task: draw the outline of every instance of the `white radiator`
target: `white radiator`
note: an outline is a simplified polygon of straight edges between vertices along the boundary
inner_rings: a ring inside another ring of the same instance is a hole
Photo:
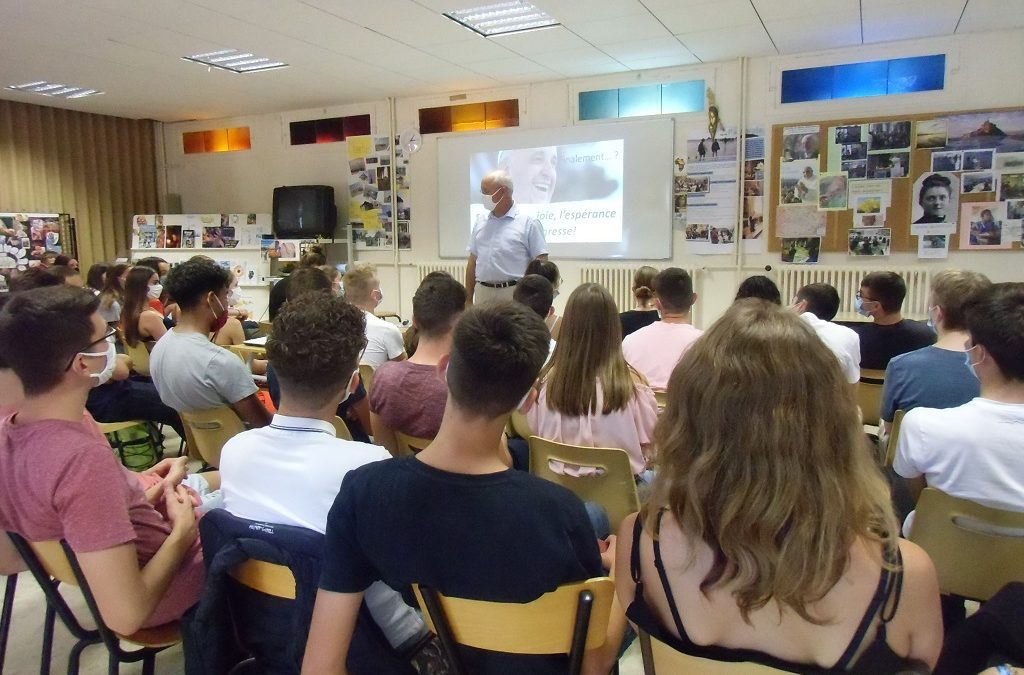
[[[416,268],[419,282],[428,274],[432,272],[441,271],[446,272],[452,276],[461,283],[464,283],[466,271],[466,263],[432,263],[428,264],[416,264]]]
[[[855,297],[860,288],[860,282],[869,273],[879,271],[876,267],[869,268],[841,266],[800,265],[802,266],[784,266],[778,269],[777,283],[781,293],[783,302],[787,304],[793,299],[800,288],[810,283],[826,283],[836,288],[840,297],[840,308],[835,320],[864,320],[855,310]],[[902,277],[907,287],[907,295],[903,303],[902,312],[905,317],[919,320],[927,318],[928,299],[931,269],[919,268],[891,268],[884,270],[895,272]]]
[[[581,283],[591,282],[600,284],[609,290],[618,307],[620,312],[632,309],[634,305],[632,289],[633,274],[642,265],[628,266],[616,266],[602,265],[600,266],[583,266],[580,271]],[[697,269],[685,269],[694,281],[694,287],[696,288]]]

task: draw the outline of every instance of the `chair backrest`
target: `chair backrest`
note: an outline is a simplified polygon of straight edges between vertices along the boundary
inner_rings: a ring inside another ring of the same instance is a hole
[[[259,321],[259,332],[261,336],[267,336],[270,334],[273,324],[269,321]]]
[[[885,370],[862,369],[860,380],[857,385],[857,397],[863,420],[864,425],[879,426]]]
[[[530,455],[530,472],[534,475],[566,487],[584,501],[596,502],[605,509],[613,532],[617,531],[619,525],[626,516],[639,510],[639,499],[634,474],[626,451],[613,448],[593,448],[569,445],[531,435],[529,439]],[[550,459],[568,464],[586,467],[595,467],[601,471],[600,475],[576,476],[558,473],[552,470],[549,464]]]
[[[47,540],[49,541],[28,542],[28,545],[49,576],[63,583],[78,587],[79,583],[68,556],[60,540]]]
[[[150,353],[144,342],[140,341],[133,347],[126,340],[122,338],[122,342],[124,346],[126,354],[130,359],[133,371],[140,375],[147,377],[151,376],[150,367]]]
[[[231,407],[223,406],[213,409],[186,413],[181,411],[180,416],[184,425],[188,444],[195,449],[204,462],[213,467],[219,466],[220,455],[224,444],[231,438],[244,430],[244,425]]]
[[[359,366],[359,370],[360,378],[363,384],[368,397],[371,390],[374,374],[374,370],[372,366],[368,364],[361,364]]]
[[[608,623],[614,591],[613,582],[607,576],[564,585],[529,603],[494,602],[447,597],[431,589],[414,584],[413,589],[429,629],[438,635],[450,658],[459,659],[454,644],[498,652],[517,654],[570,654],[570,662],[582,660],[583,651],[602,646],[606,642]]]
[[[296,583],[294,575],[290,569],[283,565],[252,559],[247,559],[230,570],[229,575],[245,586],[268,595],[293,601],[296,597]]]
[[[638,631],[645,675],[764,675],[787,672],[752,662],[736,662],[716,661],[679,652],[663,642],[652,637],[644,631]]]
[[[344,421],[341,417],[336,415],[331,421],[331,422],[335,428],[336,437],[343,440],[353,440],[351,433]]]
[[[667,396],[668,392],[663,390],[654,390],[656,400],[659,413],[663,411],[667,405]]]
[[[252,345],[239,344],[241,345],[227,345],[226,348],[238,357],[248,366],[253,359],[262,359],[266,358],[266,348]]]
[[[956,498],[933,488],[925,488],[918,501],[910,539],[926,550],[932,559],[938,572],[940,592],[982,601],[987,600],[1006,584],[1013,581],[1024,581],[1024,512],[1015,512],[987,507],[968,500]]]
[[[904,410],[897,410],[894,414],[893,420],[889,430],[889,435],[886,447],[884,462],[884,466],[887,468],[892,466],[894,461],[901,423],[906,413]]]
[[[398,445],[400,456],[411,456],[427,447],[434,440],[431,438],[421,438],[395,431],[395,437]]]
[[[533,435],[527,417],[517,409],[511,413],[507,427],[511,429],[514,434],[520,438],[528,439]]]

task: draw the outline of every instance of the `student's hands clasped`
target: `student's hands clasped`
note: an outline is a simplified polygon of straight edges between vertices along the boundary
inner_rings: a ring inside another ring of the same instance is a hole
[[[185,545],[190,545],[198,538],[198,532],[192,499],[187,490],[181,485],[174,487],[165,483],[164,488],[164,503],[167,519],[172,525],[172,533],[176,534]]]
[[[163,484],[172,488],[178,486],[187,474],[187,465],[188,457],[181,457],[164,459],[143,473],[154,474],[163,477]]]

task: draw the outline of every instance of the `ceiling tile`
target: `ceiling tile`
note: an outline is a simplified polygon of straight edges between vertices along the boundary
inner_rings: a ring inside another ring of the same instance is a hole
[[[1024,7],[1020,0],[971,0],[967,4],[957,32],[978,32],[992,30],[1001,30],[1024,27]]]
[[[854,12],[838,12],[829,16],[814,16],[797,19],[793,18],[782,21],[765,22],[765,26],[780,53],[797,53],[824,50],[862,44],[859,10]]]
[[[624,63],[628,60],[648,59],[665,57],[682,59],[689,58],[691,62],[696,61],[691,52],[683,46],[677,38],[673,36],[643,40],[633,40],[599,45],[601,51]]]
[[[775,54],[776,50],[761,23],[744,25],[676,35],[681,41],[697,58],[704,62],[726,60],[746,56]]]
[[[828,16],[836,13],[849,12],[860,12],[861,0],[751,0],[761,19],[765,23],[788,19],[800,19],[820,15]]]
[[[567,29],[584,39],[594,44],[622,41],[624,35],[637,39],[657,38],[672,35],[656,18],[649,14],[567,24]]]
[[[570,32],[564,27],[559,26],[545,29],[506,35],[489,38],[502,46],[522,55],[529,57],[539,54],[549,53],[578,48],[586,48],[590,47],[589,43]]]
[[[889,0],[883,3],[876,0],[865,0],[864,15],[864,42],[869,43],[901,40],[952,34],[964,8],[964,0]]]
[[[548,75],[555,74],[553,70],[547,68],[533,61],[516,56],[502,59],[474,62],[471,66],[474,71],[501,80],[514,78],[533,73],[542,73]]]
[[[691,7],[683,7],[667,8],[656,12],[658,19],[674,34],[712,31],[722,28],[759,23],[759,19],[749,0],[720,0],[712,4],[702,4]]]

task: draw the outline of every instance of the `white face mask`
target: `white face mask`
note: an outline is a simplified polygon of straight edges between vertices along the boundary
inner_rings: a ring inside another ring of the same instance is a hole
[[[229,306],[233,306],[237,304],[241,300],[241,296],[236,289],[232,288],[228,293],[227,297],[227,301]]]
[[[106,351],[101,353],[87,352],[80,352],[79,355],[85,357],[104,357],[106,360],[103,369],[98,373],[90,373],[90,377],[96,380],[93,385],[95,387],[101,386],[110,380],[116,365],[117,355],[115,346],[112,341],[108,341]]]
[[[159,299],[162,294],[163,290],[163,286],[158,283],[149,286],[147,294],[150,299]]]

